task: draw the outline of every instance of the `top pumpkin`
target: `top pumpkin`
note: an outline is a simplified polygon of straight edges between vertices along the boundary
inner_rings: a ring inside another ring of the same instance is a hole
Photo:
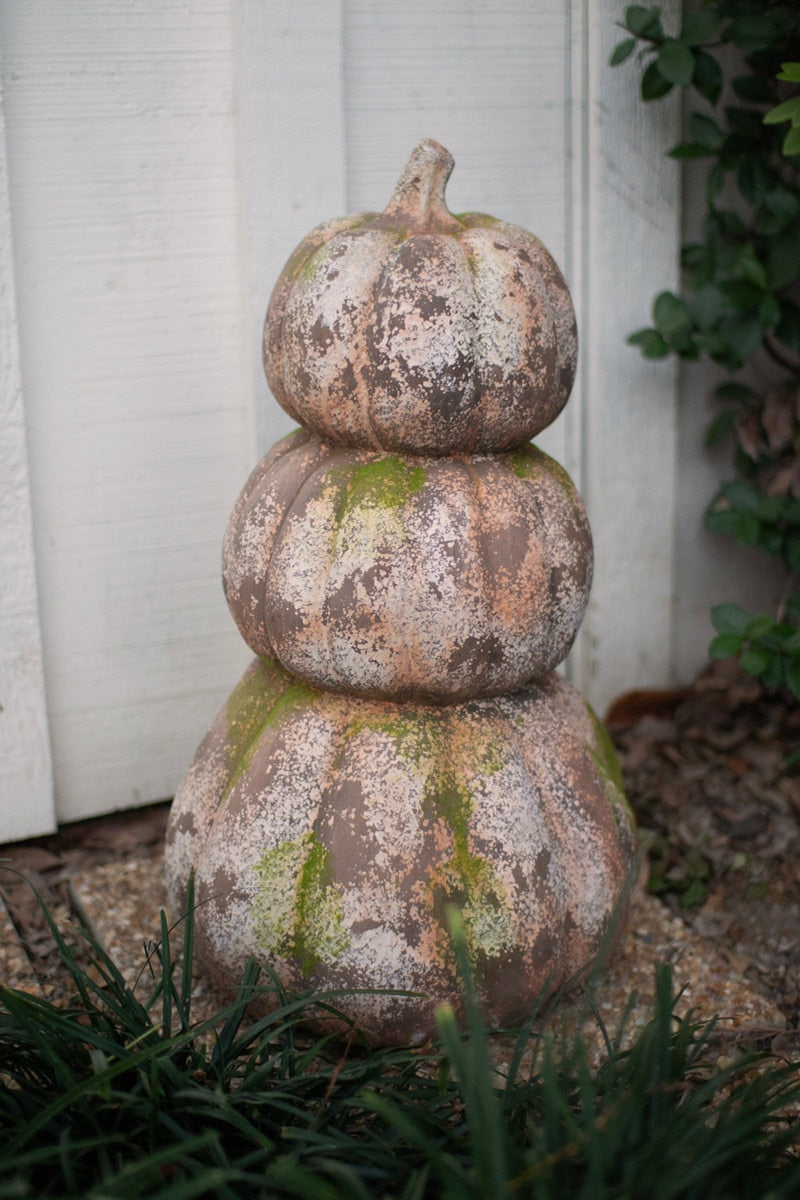
[[[575,316],[566,284],[556,264],[539,240],[521,228],[480,213],[450,214],[445,203],[445,187],[455,162],[446,149],[428,138],[416,147],[383,214],[361,213],[321,224],[300,243],[280,276],[269,303],[264,330],[264,363],[268,383],[279,403],[294,419],[327,440],[366,448],[437,455],[459,452],[495,452],[524,444],[554,420],[566,402],[574,379],[577,351]]]

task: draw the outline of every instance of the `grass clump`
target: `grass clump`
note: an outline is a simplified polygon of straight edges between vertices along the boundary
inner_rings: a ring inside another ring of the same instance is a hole
[[[75,999],[63,1007],[20,991],[0,988],[0,1197],[79,1197],[83,1200],[301,1197],[305,1200],[424,1200],[502,1200],[513,1197],[580,1200],[645,1197],[649,1200],[779,1200],[800,1195],[800,1160],[794,1155],[800,1132],[780,1115],[787,1104],[800,1101],[798,1070],[740,1060],[723,1067],[708,1067],[710,1030],[675,1016],[671,971],[660,968],[652,1018],[625,1048],[602,1028],[607,1055],[594,1067],[583,1039],[532,1036],[536,1013],[517,1036],[504,1078],[494,1072],[459,915],[453,914],[452,933],[463,982],[464,1029],[447,1006],[438,1013],[440,1041],[428,1051],[370,1050],[352,1030],[348,1039],[313,1038],[301,1029],[310,1006],[334,1009],[336,996],[288,995],[274,977],[261,984],[256,966],[248,967],[235,1000],[211,1020],[194,1022],[191,1007],[192,915],[189,906],[182,966],[173,961],[165,917],[147,961],[152,987],[146,1000],[137,998],[110,957],[86,935],[92,963],[84,968],[47,915],[55,946],[71,978]],[[256,1022],[246,1020],[247,1004],[263,985],[272,991],[276,1009]],[[534,1043],[534,1064],[522,1070],[524,1051]]]

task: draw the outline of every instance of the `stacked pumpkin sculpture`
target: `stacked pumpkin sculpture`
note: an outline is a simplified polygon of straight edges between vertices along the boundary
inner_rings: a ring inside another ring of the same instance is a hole
[[[433,1033],[436,1005],[461,993],[447,924],[450,905],[460,910],[475,977],[490,1024],[506,1026],[524,1017],[544,990],[556,988],[591,965],[623,890],[633,847],[631,821],[609,739],[581,696],[553,670],[567,655],[585,611],[592,573],[592,541],[582,501],[564,470],[528,441],[558,415],[572,388],[577,349],[573,309],[564,280],[546,249],[529,232],[482,214],[451,215],[443,193],[454,162],[445,148],[427,139],[415,149],[386,210],[327,222],[298,246],[275,287],[266,318],[263,353],[267,378],[277,400],[303,427],[275,446],[255,468],[234,509],[225,538],[222,576],[231,613],[256,657],[201,745],[174,800],[166,842],[170,904],[181,912],[191,870],[195,875],[197,953],[214,982],[234,988],[251,956],[272,968],[288,988],[341,989],[336,1005],[377,1043],[418,1042]]]

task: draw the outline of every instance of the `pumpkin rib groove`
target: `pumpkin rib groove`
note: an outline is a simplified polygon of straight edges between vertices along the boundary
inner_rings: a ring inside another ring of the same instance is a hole
[[[364,330],[364,339],[367,362],[362,366],[359,393],[361,422],[367,436],[371,449],[380,454],[384,449],[376,416],[373,411],[373,388],[371,376],[370,353],[372,320]],[[372,281],[369,299],[369,311],[374,313],[376,306],[376,297],[380,290],[386,263]],[[397,250],[397,245],[389,253],[389,261],[393,257]]]
[[[290,501],[286,503],[272,539],[268,557],[263,572],[261,611],[263,615],[260,622],[268,642],[272,647],[271,656],[278,658],[276,642],[277,640],[270,626],[270,615],[274,615],[274,607],[269,601],[269,594],[273,581],[273,573],[277,568],[280,549],[291,517],[295,510],[295,506],[303,503],[306,493],[314,491],[320,475],[325,475],[329,470],[330,449],[326,443],[309,434],[306,440],[298,439],[298,448],[318,442],[312,461],[313,465],[307,473],[297,472],[299,480],[295,491]]]
[[[481,578],[480,591],[487,596],[492,596],[493,586],[485,550],[485,532],[483,527],[480,491],[484,488],[478,464],[484,460],[479,459],[460,458],[456,460],[469,481],[471,502],[468,514],[468,526],[471,539],[475,548],[475,556],[480,566]],[[487,660],[480,662],[480,671],[473,670],[474,688],[476,692],[483,689],[493,664]],[[491,602],[488,606],[490,612],[495,611]]]
[[[281,515],[272,540],[273,548],[278,545],[281,532],[294,505],[302,489],[304,481],[301,477],[293,494],[290,503],[285,506]],[[270,580],[270,565],[274,556],[274,549],[261,573],[260,594],[260,613],[268,613],[270,609],[266,599]],[[274,639],[271,634],[268,620],[260,619],[258,623],[270,651],[274,656],[275,650]],[[302,440],[298,438],[298,444],[303,445]]]
[[[471,432],[464,438],[464,451],[473,454],[478,440],[475,417],[484,408],[485,402],[481,382],[479,364],[483,357],[485,340],[478,317],[480,307],[477,280],[466,248],[462,240],[458,239],[457,244],[465,264],[466,274],[470,282],[471,295],[470,310],[472,325],[471,343],[473,348],[472,365],[472,386],[475,396],[475,401],[470,411],[469,425]]]

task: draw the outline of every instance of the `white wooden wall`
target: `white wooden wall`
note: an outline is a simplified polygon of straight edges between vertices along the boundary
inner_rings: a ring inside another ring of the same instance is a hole
[[[680,217],[676,169],[662,154],[677,134],[676,104],[643,110],[630,74],[606,67],[622,6],[615,0],[277,0],[24,0],[0,0],[0,49],[8,190],[0,186],[2,332],[3,518],[9,529],[0,540],[0,841],[45,831],[60,822],[170,796],[209,720],[250,657],[226,611],[219,580],[219,548],[229,510],[256,457],[291,425],[268,394],[259,362],[260,326],[273,281],[295,243],[318,221],[359,208],[382,208],[415,141],[429,135],[449,146],[458,164],[447,195],[453,210],[481,209],[533,229],[561,263],[574,293],[582,344],[579,380],[563,417],[540,441],[574,476],[586,500],[595,536],[597,567],[592,603],[569,670],[597,707],[631,686],[666,683],[672,675],[677,382],[671,365],[648,366],[623,341],[642,321],[655,290],[675,282]]]

